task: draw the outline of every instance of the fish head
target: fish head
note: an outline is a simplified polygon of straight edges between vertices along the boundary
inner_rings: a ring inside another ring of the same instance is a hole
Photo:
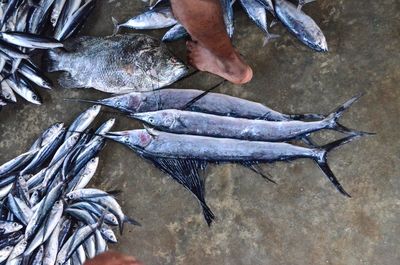
[[[174,114],[170,111],[166,110],[167,111],[160,110],[162,111],[147,112],[141,113],[137,113],[130,115],[134,118],[141,121],[153,126],[156,127],[170,128],[175,122],[176,118]]]
[[[180,79],[189,73],[189,68],[179,59],[173,55],[171,54],[167,54],[169,55],[165,55],[165,60],[160,60],[159,64],[161,64],[158,69],[163,69],[154,75],[158,78],[157,82],[159,83],[159,87],[163,87],[173,83]]]
[[[117,241],[117,239],[115,235],[111,229],[109,229],[102,227],[100,231],[105,237],[107,240],[113,243],[116,243]]]
[[[11,223],[11,224],[8,230],[10,230],[7,232],[15,232],[20,230],[24,227],[22,225],[16,222],[15,222]]]
[[[127,113],[136,112],[140,107],[143,102],[142,99],[141,94],[137,92],[133,92],[126,94],[105,99],[98,101],[102,104],[109,107],[114,108]]]
[[[145,148],[152,141],[152,137],[145,131],[147,130],[130,130],[132,131],[110,132],[104,134],[104,137],[116,141],[129,147],[136,150],[137,149]]]

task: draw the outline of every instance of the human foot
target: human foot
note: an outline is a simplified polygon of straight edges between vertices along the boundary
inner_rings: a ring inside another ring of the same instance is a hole
[[[236,51],[230,56],[226,58],[221,58],[212,53],[197,42],[191,41],[187,41],[188,58],[188,62],[194,67],[202,71],[206,71],[222,77],[227,80],[233,83],[238,84],[243,84],[248,82],[252,79],[253,73],[251,67],[242,60],[240,56]]]

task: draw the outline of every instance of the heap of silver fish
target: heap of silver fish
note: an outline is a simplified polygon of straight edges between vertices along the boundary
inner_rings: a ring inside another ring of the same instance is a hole
[[[10,103],[15,103],[17,100],[15,93],[29,102],[40,105],[42,101],[39,95],[34,88],[35,85],[45,89],[52,89],[52,83],[43,73],[40,69],[31,59],[32,55],[36,54],[38,50],[45,50],[63,47],[62,41],[76,33],[95,6],[96,0],[22,0],[9,0],[0,2],[0,77],[1,81],[0,88],[0,108]],[[43,36],[47,32],[51,32],[49,36]],[[50,24],[52,29],[47,29]]]
[[[110,107],[120,111],[129,117],[143,122],[147,127],[143,129],[103,133],[104,137],[123,144],[167,174],[191,192],[199,200],[206,222],[210,225],[215,217],[205,200],[204,176],[201,174],[209,163],[236,163],[244,166],[273,182],[273,180],[259,168],[259,164],[280,161],[289,161],[301,158],[309,158],[315,162],[340,193],[346,196],[350,196],[344,189],[328,165],[327,156],[329,151],[369,133],[352,130],[339,123],[339,119],[343,114],[360,96],[355,96],[341,105],[328,115],[310,114],[302,114],[289,115],[278,112],[258,103],[222,94],[196,90],[168,88],[150,92],[135,92],[95,101],[89,100],[77,100]],[[309,138],[309,134],[322,130],[333,130],[347,135],[345,137],[322,146],[318,146]],[[307,146],[298,145],[292,140],[302,140]]]
[[[113,195],[98,189],[86,188],[95,173],[99,162],[98,154],[105,145],[105,139],[98,135],[108,132],[113,125],[115,120],[111,119],[102,124],[95,132],[95,136],[87,134],[77,133],[73,131],[88,131],[90,125],[100,111],[99,105],[90,108],[77,117],[73,123],[67,128],[63,123],[55,123],[42,133],[28,151],[0,166],[0,264],[41,264],[46,265],[83,264],[87,258],[92,258],[108,249],[107,244],[118,242],[111,227],[119,227],[121,234],[125,222],[138,225],[138,223],[125,215]]]
[[[270,40],[279,37],[279,35],[271,34],[268,29],[267,14],[268,12],[275,18],[274,22],[279,21],[300,41],[315,51],[324,52],[328,51],[328,47],[325,36],[322,31],[312,18],[302,11],[301,7],[306,3],[314,0],[299,0],[298,6],[287,0],[239,0],[240,4],[249,18],[262,31],[265,36],[264,45]],[[158,29],[171,27],[165,34],[162,39],[164,42],[174,41],[189,35],[184,27],[175,19],[167,0],[159,0],[157,1],[150,1],[149,9],[143,13],[133,17],[124,23],[120,23],[114,18],[112,18],[115,28],[116,33],[119,28],[123,27],[135,29]],[[235,0],[221,0],[224,21],[228,35],[232,38],[234,31],[234,14],[233,7]]]

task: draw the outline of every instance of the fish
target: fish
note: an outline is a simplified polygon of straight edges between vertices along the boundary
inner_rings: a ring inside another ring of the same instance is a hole
[[[96,0],[88,0],[90,1],[86,1],[84,5],[83,5],[70,16],[67,16],[66,19],[65,23],[59,23],[60,25],[59,27],[58,24],[54,34],[54,38],[60,41],[63,41],[70,37],[79,30],[79,29],[83,24],[84,22],[94,9],[95,8]],[[73,0],[76,1],[78,0]]]
[[[169,109],[175,109],[206,113],[223,116],[251,119],[259,119],[273,121],[304,120],[317,120],[324,119],[326,116],[319,114],[284,114],[270,108],[260,103],[220,93],[206,92],[201,90],[189,89],[181,89],[168,88],[155,91],[143,92],[133,92],[99,100],[71,99],[77,101],[97,104],[116,109],[126,114],[130,114]]]
[[[6,261],[10,255],[13,249],[13,247],[11,246],[7,246],[3,248],[0,251],[0,263],[2,263]]]
[[[40,105],[42,104],[42,100],[40,96],[33,90],[32,85],[28,82],[21,76],[15,74],[10,76],[5,80],[4,80],[13,91],[27,101],[36,105]]]
[[[30,17],[28,28],[28,32],[36,34],[41,34],[44,29],[45,25],[45,22],[47,22],[47,16],[48,12],[54,1],[55,0],[40,0],[38,4],[35,6],[31,16]]]
[[[49,89],[53,89],[52,88],[53,85],[51,80],[47,78],[43,72],[36,66],[31,62],[27,60],[22,60],[17,70],[22,75],[27,79],[28,79],[37,85],[43,88]]]
[[[169,175],[180,184],[190,191],[199,201],[203,209],[203,215],[208,225],[210,225],[215,217],[205,200],[204,195],[204,180],[199,171],[203,171],[206,167],[208,163],[238,163],[253,169],[259,163],[270,163],[278,161],[287,161],[302,158],[307,158],[311,159],[315,162],[334,185],[339,192],[344,195],[350,197],[349,193],[346,192],[333,173],[327,163],[327,154],[334,149],[357,138],[362,137],[359,135],[351,135],[338,140],[323,146],[315,148],[302,147],[287,143],[277,142],[267,142],[240,140],[234,139],[192,135],[173,134],[166,132],[157,131],[153,129],[137,129],[128,131],[112,132],[105,133],[104,137],[122,144],[128,147],[142,157],[150,161],[158,168]]]
[[[65,0],[55,0],[54,5],[52,10],[51,15],[50,21],[53,27],[55,27],[56,26],[58,21],[60,17],[60,15],[67,1]]]
[[[1,39],[0,40],[0,51],[4,54],[10,58],[19,59],[27,59],[31,56],[30,55],[23,52],[13,45],[11,45],[5,41]]]
[[[65,138],[67,139],[72,136],[74,131],[84,131],[94,120],[99,113],[101,109],[100,105],[94,105],[80,114],[72,123],[69,127],[67,132],[66,133]]]
[[[162,41],[165,42],[171,42],[185,37],[189,36],[189,34],[186,30],[182,24],[178,23],[177,24],[167,31],[162,38]]]
[[[273,34],[271,34],[268,30],[266,14],[266,10],[264,6],[257,1],[251,0],[240,0],[240,2],[245,11],[248,16],[265,34],[264,45],[266,44],[272,39],[279,37],[279,35]]]
[[[169,85],[178,80],[188,73],[188,68],[179,59],[172,55],[164,45],[159,41],[149,36],[141,34],[128,34],[103,37],[82,37],[74,40],[68,45],[70,49],[66,52],[61,50],[50,50],[47,55],[48,72],[65,71],[58,81],[63,88],[77,88],[92,87],[103,92],[120,94],[135,91],[147,91],[157,89]],[[92,67],[97,64],[100,67]]]
[[[5,41],[9,43],[17,46],[22,47],[33,49],[49,49],[60,48],[64,46],[62,43],[52,38],[44,37],[35,34],[24,32],[1,32],[0,37]]]
[[[168,6],[166,7],[156,7],[134,17],[123,23],[119,24],[117,20],[113,17],[112,19],[114,26],[114,35],[118,32],[119,28],[124,27],[134,29],[160,29],[170,27],[176,25],[177,21],[172,12],[172,8]]]
[[[8,102],[17,102],[17,100],[15,94],[9,85],[5,81],[0,83],[0,96]]]
[[[224,21],[227,31],[229,37],[232,38],[234,33],[234,17],[232,0],[221,0],[221,3]]]
[[[344,103],[324,119],[319,121],[304,122],[302,121],[286,121],[278,122],[274,121],[256,120],[221,116],[209,114],[171,109],[149,112],[131,114],[130,117],[143,122],[158,130],[181,134],[198,135],[256,141],[283,142],[301,138],[314,132],[324,129],[336,130],[345,133],[358,133],[349,129],[338,123],[338,120],[343,114],[353,103],[359,99],[360,95],[357,95]]]
[[[289,1],[283,0],[274,0],[274,4],[275,12],[277,17],[282,23],[297,39],[310,48],[316,51],[321,52],[328,52],[328,45],[325,37],[322,31],[313,19],[302,11]]]
[[[20,223],[16,222],[8,221],[1,221],[0,219],[0,234],[3,235],[4,235],[16,232],[21,230],[23,227]]]

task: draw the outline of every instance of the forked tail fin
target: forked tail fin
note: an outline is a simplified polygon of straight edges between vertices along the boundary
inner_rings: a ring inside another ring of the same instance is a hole
[[[118,33],[120,26],[118,21],[113,17],[111,17],[113,25],[114,26],[113,33],[112,35],[116,35]]]
[[[358,94],[347,101],[336,109],[323,120],[328,123],[328,128],[334,130],[344,133],[358,135],[363,135],[374,134],[372,133],[364,132],[350,129],[340,124],[338,121],[342,116],[345,111],[349,109],[352,105],[354,103],[362,96],[362,94]]]
[[[353,134],[328,144],[320,147],[318,150],[320,152],[320,156],[315,158],[315,161],[324,173],[333,184],[339,192],[348,197],[351,197],[349,193],[346,192],[330,168],[327,162],[327,154],[331,151],[337,148],[342,145],[343,145],[363,136],[363,134]]]

